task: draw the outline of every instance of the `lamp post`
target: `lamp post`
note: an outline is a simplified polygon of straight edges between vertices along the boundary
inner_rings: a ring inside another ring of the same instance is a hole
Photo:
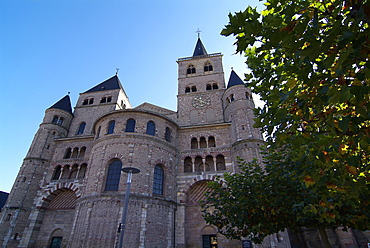
[[[122,248],[123,244],[124,232],[125,229],[127,212],[128,208],[129,198],[131,183],[132,174],[136,174],[140,172],[140,170],[136,168],[130,167],[126,167],[122,169],[123,172],[128,173],[126,190],[124,206],[123,210],[122,219],[120,225],[121,229],[119,243],[118,248]]]

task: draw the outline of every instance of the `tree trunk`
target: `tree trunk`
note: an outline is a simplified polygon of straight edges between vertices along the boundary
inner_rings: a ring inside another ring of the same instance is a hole
[[[323,226],[319,226],[318,229],[322,244],[323,248],[331,248],[330,242],[329,242],[325,227]]]

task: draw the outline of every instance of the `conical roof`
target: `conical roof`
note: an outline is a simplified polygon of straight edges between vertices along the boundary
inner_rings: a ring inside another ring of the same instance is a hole
[[[101,83],[85,92],[84,93],[101,91],[119,89],[123,89],[123,88],[119,79],[117,75],[114,75],[114,76]]]
[[[63,110],[71,114],[72,114],[72,110],[71,103],[69,95],[67,95],[64,97],[49,108],[49,109],[53,108]]]
[[[208,55],[204,46],[202,43],[201,39],[199,38],[198,38],[195,49],[193,55],[193,57],[198,56],[204,55]]]
[[[227,89],[228,88],[229,88],[236,85],[244,85],[244,83],[240,78],[235,72],[236,71],[232,70],[230,76],[228,83]]]

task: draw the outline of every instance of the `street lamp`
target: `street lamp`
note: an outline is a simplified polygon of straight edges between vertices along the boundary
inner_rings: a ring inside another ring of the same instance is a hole
[[[128,208],[129,198],[131,183],[132,174],[136,174],[140,172],[140,170],[136,168],[130,167],[126,167],[122,169],[123,172],[128,173],[126,190],[124,206],[121,223],[120,224],[121,230],[118,248],[122,248],[123,244],[124,232],[125,229],[127,212]]]

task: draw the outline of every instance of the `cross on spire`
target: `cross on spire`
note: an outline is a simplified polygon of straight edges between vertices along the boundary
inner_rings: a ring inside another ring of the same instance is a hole
[[[200,38],[200,34],[202,31],[198,28],[196,32],[197,34],[198,32],[198,38]]]
[[[116,76],[118,74],[119,70],[119,68],[116,68]]]

